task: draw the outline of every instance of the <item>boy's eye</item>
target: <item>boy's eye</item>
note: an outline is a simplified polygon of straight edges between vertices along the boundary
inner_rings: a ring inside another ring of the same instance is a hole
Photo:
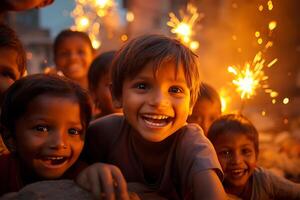
[[[35,127],[35,131],[36,130],[40,132],[48,132],[49,131],[49,127],[44,125],[39,125]]]
[[[252,150],[247,148],[243,149],[242,150],[242,154],[247,156],[252,155]]]
[[[220,151],[219,154],[221,156],[227,158],[230,156],[230,151],[228,150],[222,150],[224,151]]]
[[[183,93],[183,89],[177,86],[172,86],[174,87],[170,87],[169,92],[174,93]]]
[[[144,83],[137,83],[135,86],[135,88],[142,90],[143,90],[147,89],[147,85]]]
[[[74,128],[70,128],[68,131],[69,134],[73,135],[77,135],[81,134],[82,131],[78,129]]]

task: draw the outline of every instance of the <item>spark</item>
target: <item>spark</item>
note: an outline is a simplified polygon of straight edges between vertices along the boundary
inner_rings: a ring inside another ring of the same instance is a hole
[[[75,0],[76,5],[74,9],[71,13],[71,15],[74,19],[74,26],[70,29],[85,32],[88,34],[92,42],[93,47],[96,49],[100,47],[101,46],[101,42],[99,38],[100,36],[99,31],[100,33],[100,25],[102,21],[102,18],[106,16],[116,5],[115,1],[113,0]]]
[[[173,12],[169,13],[170,20],[166,24],[170,27],[172,27],[171,32],[171,33],[176,34],[176,36],[180,41],[184,43],[192,49],[194,50],[198,48],[199,46],[198,42],[191,39],[194,33],[193,29],[196,23],[196,21],[203,17],[203,15],[198,14],[197,8],[192,5],[193,4],[188,4],[187,7],[187,11],[184,13],[181,9],[180,14],[181,20],[178,18],[176,16]]]
[[[236,91],[240,94],[241,99],[249,99],[256,94],[256,90],[259,88],[266,88],[265,91],[266,93],[270,93],[270,96],[275,96],[276,92],[267,88],[269,87],[266,81],[268,80],[268,76],[266,76],[263,70],[263,69],[265,65],[265,60],[262,56],[262,52],[258,52],[255,56],[252,62],[246,62],[243,67],[237,66],[230,66],[227,68],[228,72],[233,74],[235,76],[232,82],[236,87]]]
[[[288,99],[287,97],[283,99],[283,104],[288,104],[289,102],[289,97]]]

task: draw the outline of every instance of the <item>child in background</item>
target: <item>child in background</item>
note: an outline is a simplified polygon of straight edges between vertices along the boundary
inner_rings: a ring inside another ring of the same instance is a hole
[[[208,132],[208,137],[215,147],[219,160],[224,172],[225,176],[223,183],[225,190],[228,194],[229,199],[257,200],[276,199],[300,199],[300,185],[273,174],[269,171],[259,167],[256,164],[259,151],[258,142],[258,132],[251,122],[243,116],[234,114],[230,114],[221,117],[213,122]]]
[[[15,81],[25,74],[26,67],[26,56],[25,51],[21,42],[18,38],[14,30],[5,25],[0,25],[0,106],[4,95],[4,94],[8,87]],[[9,153],[4,145],[0,134],[0,155],[4,153]],[[2,132],[0,129],[0,133]],[[1,114],[1,108],[0,111]]]
[[[111,69],[110,71],[112,61],[116,52],[117,51],[110,51],[108,52],[104,52],[94,59],[89,69],[88,76],[89,86],[89,90],[94,102],[95,108],[95,112],[94,117],[97,118],[102,117],[109,114],[122,112],[122,109],[116,108],[113,104],[111,93]]]
[[[105,162],[113,164],[120,168],[128,184],[129,190],[132,183],[136,183],[148,188],[147,193],[152,193],[168,199],[225,199],[225,194],[220,179],[222,179],[222,172],[216,154],[212,145],[196,124],[187,124],[186,121],[198,96],[200,81],[199,70],[196,59],[196,55],[178,41],[164,36],[156,35],[146,35],[134,39],[121,48],[116,55],[112,67],[112,95],[123,109],[124,116],[119,114],[111,115],[96,120],[89,127],[86,140],[86,158],[91,162]],[[97,170],[85,170],[81,176],[86,178],[79,178],[78,182],[84,185],[88,178],[92,179]],[[113,180],[102,183],[101,187],[113,187]],[[133,191],[143,197],[143,191]]]
[[[73,179],[86,166],[77,161],[83,147],[85,134],[88,125],[91,118],[91,105],[88,94],[78,85],[63,77],[48,75],[31,75],[17,81],[8,89],[2,105],[0,122],[3,129],[3,137],[4,141],[11,153],[0,156],[0,196],[5,193],[17,191],[26,185],[37,181],[62,178]]]
[[[54,59],[56,66],[57,70],[61,71],[65,76],[75,81],[80,84],[82,88],[88,89],[88,79],[87,75],[88,73],[89,67],[93,59],[94,51],[89,37],[86,33],[77,31],[67,30],[63,30],[65,31],[60,32],[55,39],[54,44]]]
[[[193,113],[189,116],[187,121],[190,123],[196,123],[200,125],[206,135],[209,128],[213,121],[218,118],[221,114],[221,101],[218,93],[214,88],[207,84],[202,82],[200,88],[200,90],[198,98],[193,108]]]

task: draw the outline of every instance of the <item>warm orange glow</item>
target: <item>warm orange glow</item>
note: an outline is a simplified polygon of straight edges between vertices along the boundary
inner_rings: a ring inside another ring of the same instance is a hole
[[[129,11],[126,13],[126,20],[129,22],[133,22],[134,20],[134,16],[133,12]]]
[[[89,36],[92,42],[93,47],[96,49],[100,47],[101,45],[100,36],[100,25],[102,22],[102,18],[106,16],[115,6],[115,4],[114,0],[75,0],[76,5],[74,9],[71,14],[74,19],[75,25],[70,29],[86,32]]]
[[[182,42],[186,44],[193,50],[196,50],[199,46],[198,42],[191,39],[194,33],[193,28],[197,20],[201,17],[199,13],[197,12],[197,8],[192,5],[193,4],[188,4],[186,13],[181,12],[180,11],[182,20],[179,20],[173,12],[169,13],[170,20],[167,23],[168,26],[172,27],[171,32],[171,33],[176,34],[176,37]]]
[[[270,89],[269,88],[268,84],[265,82],[268,80],[268,76],[266,76],[263,70],[265,59],[262,58],[262,53],[258,52],[255,56],[252,62],[246,62],[244,66],[243,67],[237,66],[230,66],[227,68],[228,72],[233,74],[235,76],[232,82],[236,87],[236,91],[240,94],[241,99],[248,99],[255,95],[258,88],[265,88],[265,92],[270,94],[271,97],[274,97],[278,95],[278,93]],[[275,62],[272,61],[273,65]]]
[[[270,24],[268,26],[270,31],[274,30],[276,28],[277,24],[277,22],[276,21],[272,21],[268,23]]]
[[[283,104],[288,104],[289,102],[289,97],[288,99],[287,97],[283,99]]]

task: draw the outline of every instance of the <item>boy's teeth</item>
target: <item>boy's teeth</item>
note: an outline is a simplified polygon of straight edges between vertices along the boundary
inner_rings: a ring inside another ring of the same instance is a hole
[[[154,119],[168,119],[169,117],[165,115],[153,115],[145,114],[144,117]]]
[[[157,123],[146,120],[145,121],[146,123],[152,126],[162,127],[163,126],[167,124],[166,122],[161,123]]]
[[[52,160],[60,160],[64,158],[65,157],[48,157],[45,159]]]

